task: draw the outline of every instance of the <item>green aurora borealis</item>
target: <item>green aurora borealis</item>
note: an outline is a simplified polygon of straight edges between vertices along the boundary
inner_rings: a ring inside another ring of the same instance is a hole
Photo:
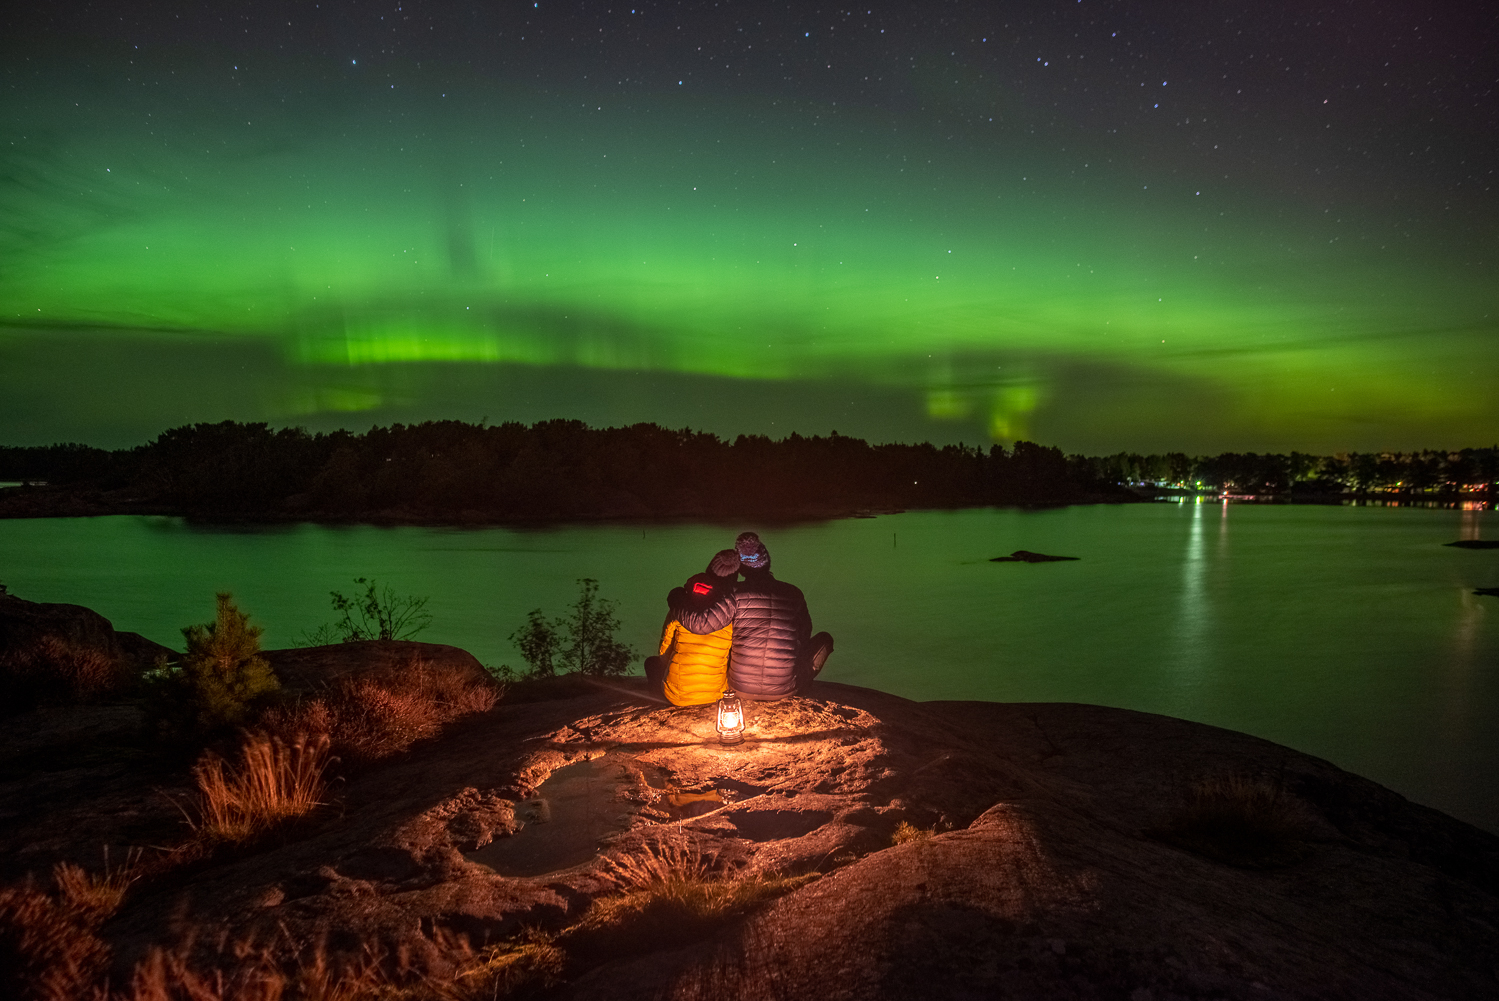
[[[296,60],[242,69],[210,65],[231,55],[159,56],[149,85],[127,86],[134,62],[108,54],[79,74],[47,52],[8,74],[0,187],[0,440],[24,445],[67,438],[128,445],[170,424],[229,417],[326,427],[433,418],[649,420],[725,433],[841,432],[881,439],[1041,440],[1073,451],[1392,448],[1486,444],[1499,435],[1499,315],[1489,179],[1457,197],[1351,169],[1322,181],[1315,141],[1303,139],[1306,183],[1228,141],[1235,126],[1194,137],[1188,96],[1171,125],[1139,125],[1134,138],[1049,125],[1035,96],[970,78],[942,110],[743,89],[659,86],[618,97],[573,72],[546,85],[451,73],[433,83],[409,65],[317,75]]]

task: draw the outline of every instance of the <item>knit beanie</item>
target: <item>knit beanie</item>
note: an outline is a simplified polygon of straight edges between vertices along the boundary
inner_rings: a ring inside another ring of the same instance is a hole
[[[731,580],[736,577],[739,571],[741,561],[739,553],[733,549],[726,549],[715,554],[707,568],[707,573],[718,578],[727,578]]]
[[[748,568],[756,570],[768,570],[770,566],[770,557],[768,551],[755,532],[745,532],[740,534],[736,540],[735,548],[740,558],[742,566]]]

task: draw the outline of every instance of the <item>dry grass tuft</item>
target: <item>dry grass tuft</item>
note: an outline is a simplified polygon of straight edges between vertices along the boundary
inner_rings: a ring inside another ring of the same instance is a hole
[[[708,879],[712,868],[711,860],[704,859],[697,846],[688,841],[671,839],[649,843],[641,854],[606,859],[605,877],[624,892],[648,889],[675,882],[700,882]]]
[[[111,866],[106,847],[104,870],[99,873],[91,873],[72,863],[59,863],[54,867],[53,878],[60,897],[64,904],[82,914],[92,916],[100,923],[117,913],[123,903],[127,889],[137,878],[141,853],[139,849],[131,851],[123,865]]]
[[[298,949],[283,937],[268,945],[245,940],[221,949],[218,963],[205,966],[190,961],[191,943],[174,950],[153,949],[136,968],[128,990],[110,996],[107,1001],[384,1001],[495,1001],[529,990],[554,986],[560,979],[565,957],[548,936],[529,932],[509,942],[475,951],[464,938],[440,932],[416,950],[439,969],[430,969],[404,951],[394,957],[372,950],[356,956],[331,956],[322,942]]]
[[[512,996],[522,991],[551,987],[560,982],[568,959],[554,937],[538,931],[529,931],[509,941],[474,953],[453,978],[445,981],[429,978],[423,985],[426,995],[437,1001],[491,1001]]]
[[[292,958],[289,964],[277,959],[275,949],[243,942],[235,946],[225,965],[197,969],[188,959],[189,947],[176,950],[152,949],[134,971],[128,990],[108,996],[108,1001],[331,1001],[365,1001],[416,997],[401,988],[375,957],[367,956],[335,963],[320,945]]]
[[[230,770],[222,757],[209,751],[193,769],[198,784],[197,807],[199,818],[193,825],[199,836],[214,841],[241,841],[286,820],[304,815],[321,804],[325,788],[322,775],[329,763],[329,742],[324,736],[287,743],[261,735],[252,735],[242,748],[239,768]]]
[[[341,679],[323,693],[292,706],[269,710],[262,718],[260,727],[286,741],[305,735],[324,735],[339,758],[349,763],[368,763],[402,752],[418,741],[437,735],[444,725],[459,717],[493,708],[500,691],[493,683],[473,680],[456,669],[436,667],[416,658],[405,673],[398,676],[363,676]]]
[[[7,691],[8,710],[26,709],[40,701],[78,702],[116,691],[130,684],[130,674],[109,652],[53,635],[45,635],[29,647],[9,650],[0,656],[0,683]]]
[[[1189,793],[1186,804],[1171,817],[1166,825],[1153,833],[1169,843],[1220,862],[1244,868],[1271,868],[1291,864],[1306,856],[1306,821],[1296,801],[1277,783],[1261,777],[1234,774],[1197,782]]]
[[[917,828],[908,822],[903,820],[896,827],[891,838],[892,845],[900,845],[911,842],[919,842],[927,840],[934,836],[934,830]]]
[[[97,935],[98,928],[121,908],[127,887],[133,881],[139,853],[132,853],[123,866],[111,867],[106,852],[104,872],[95,875],[72,863],[58,863],[52,872],[57,892],[49,894],[29,883],[0,889],[0,996],[28,1001],[66,1001],[84,996],[109,962],[110,949]]]
[[[622,893],[596,899],[582,921],[559,936],[559,942],[577,959],[594,961],[652,951],[667,943],[684,943],[703,938],[773,900],[819,877],[817,873],[794,877],[770,876],[733,876],[713,872],[711,861],[703,858],[692,844],[665,841],[649,847],[643,854],[610,861],[610,875]]]
[[[104,918],[93,912],[84,911],[29,884],[0,888],[0,995],[18,1001],[70,1001],[84,996],[109,962],[110,950],[95,932]]]

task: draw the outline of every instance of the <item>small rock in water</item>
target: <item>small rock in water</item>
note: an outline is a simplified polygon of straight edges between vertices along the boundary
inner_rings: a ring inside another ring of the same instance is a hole
[[[1478,540],[1460,540],[1444,544],[1445,546],[1469,549],[1499,549],[1499,541],[1493,540]]]
[[[1022,550],[1017,550],[1010,555],[992,558],[990,562],[1024,562],[1031,563],[1078,560],[1078,557],[1049,555]]]
[[[1479,588],[1474,590],[1473,594],[1481,596],[1492,596],[1499,597],[1499,587],[1492,588]]]

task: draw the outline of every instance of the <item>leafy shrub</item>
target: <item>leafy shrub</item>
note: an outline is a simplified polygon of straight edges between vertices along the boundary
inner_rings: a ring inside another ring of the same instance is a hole
[[[407,749],[414,742],[436,735],[445,724],[458,717],[492,708],[500,692],[492,682],[474,680],[456,669],[434,666],[422,659],[414,659],[410,667],[398,674],[348,677],[338,680],[325,691],[293,705],[270,708],[261,718],[257,727],[286,741],[321,735],[330,741],[332,752],[348,763],[363,763],[378,760]]]
[[[269,664],[259,656],[262,627],[249,625],[249,616],[236,608],[229,593],[219,592],[215,622],[183,628],[187,651],[177,665],[160,669],[156,675],[147,707],[149,715],[159,729],[178,736],[211,734],[246,721],[258,704],[281,687]]]
[[[541,609],[537,608],[528,613],[528,623],[508,638],[520,651],[529,668],[529,674],[534,677],[553,677],[560,641],[555,625],[546,618]]]
[[[364,590],[350,598],[337,591],[330,591],[332,607],[342,617],[335,623],[325,624],[303,636],[304,643],[311,646],[370,640],[403,640],[412,638],[430,625],[433,616],[424,609],[430,599],[423,597],[396,595],[390,585],[380,588],[375,580],[359,577],[353,582],[364,586]]]
[[[210,750],[193,769],[198,788],[196,805],[200,817],[193,825],[199,836],[211,841],[242,841],[284,821],[307,814],[320,804],[325,788],[322,775],[329,762],[327,737],[317,737],[288,744],[262,735],[252,735],[241,748],[239,768],[230,769],[223,758]]]
[[[518,647],[529,668],[529,676],[537,678],[553,677],[558,667],[568,672],[590,675],[607,676],[624,674],[637,654],[634,648],[613,638],[620,625],[614,614],[617,601],[597,598],[598,580],[591,578],[578,579],[580,593],[569,616],[548,621],[539,607],[529,612],[527,624],[508,638]]]

